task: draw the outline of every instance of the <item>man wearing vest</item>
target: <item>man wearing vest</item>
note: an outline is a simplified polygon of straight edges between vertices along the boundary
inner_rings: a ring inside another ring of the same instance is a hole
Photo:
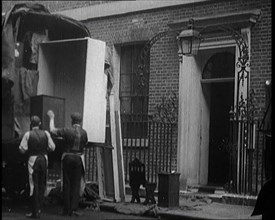
[[[72,127],[68,128],[55,128],[54,121],[54,114],[52,110],[49,110],[47,113],[50,119],[50,131],[54,136],[63,138],[65,142],[65,149],[62,155],[62,181],[63,199],[64,205],[62,215],[74,215],[78,216],[81,213],[77,212],[79,200],[84,190],[85,186],[84,175],[85,177],[85,164],[83,150],[84,146],[88,143],[87,133],[81,126],[82,118],[81,114],[76,112],[71,115],[71,119]]]
[[[26,214],[26,217],[33,218],[39,218],[41,210],[43,203],[44,194],[46,189],[47,167],[48,161],[47,155],[47,151],[55,151],[55,145],[48,131],[41,130],[39,127],[41,124],[41,119],[37,116],[31,116],[31,130],[25,133],[22,139],[20,144],[19,149],[21,153],[27,153],[29,157],[28,158],[28,164],[29,180],[31,203],[31,209],[32,209],[31,213]]]

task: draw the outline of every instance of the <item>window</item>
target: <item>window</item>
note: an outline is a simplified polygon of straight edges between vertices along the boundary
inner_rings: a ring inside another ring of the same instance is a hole
[[[121,114],[148,114],[148,107],[149,75],[149,71],[146,71],[141,74],[137,73],[139,62],[139,57],[142,50],[145,44],[137,44],[133,45],[129,45],[121,47],[121,57],[120,88],[120,92]],[[148,70],[149,68],[149,53],[145,61]]]
[[[145,57],[144,63],[146,66],[146,70],[141,73],[142,74],[138,73],[138,65],[142,63],[140,63],[140,54],[145,44],[137,44],[133,45],[129,45],[121,47],[120,88],[120,104],[122,127],[122,134],[123,138],[128,138],[132,139],[143,138],[147,137],[148,110],[148,102],[149,80],[149,54]]]
[[[235,57],[232,53],[228,52],[219,52],[221,53],[217,53],[210,58],[207,62],[203,70],[202,77],[202,82],[206,83],[209,82],[215,82],[234,81],[235,63]]]

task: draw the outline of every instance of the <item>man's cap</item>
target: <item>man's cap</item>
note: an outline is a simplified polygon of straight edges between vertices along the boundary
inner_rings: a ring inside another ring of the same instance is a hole
[[[35,115],[31,117],[31,125],[34,126],[39,126],[41,123],[41,121],[39,117]]]
[[[75,112],[71,114],[71,117],[72,121],[77,122],[81,122],[82,120],[82,116],[79,112]]]

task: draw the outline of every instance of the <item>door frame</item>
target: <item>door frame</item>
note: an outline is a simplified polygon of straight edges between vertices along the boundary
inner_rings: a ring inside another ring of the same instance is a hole
[[[204,86],[208,84],[201,79],[202,92],[201,97],[201,108],[207,110],[201,112],[201,125],[203,136],[205,140],[201,142],[200,148],[205,150],[200,151],[208,155],[200,156],[200,174],[198,184],[201,185],[208,185],[209,169],[209,159],[210,123],[210,113],[211,115],[210,105],[211,91],[209,91],[210,87]],[[238,49],[235,40],[223,40],[225,41],[212,42],[208,42],[200,46],[200,51],[201,53],[199,59],[200,66],[202,71],[206,63],[213,55],[219,52],[224,51],[228,51],[234,54],[236,61],[238,54],[237,55]],[[233,81],[234,85],[233,92],[233,104],[235,104],[236,92],[236,84],[237,71],[235,67],[235,74],[234,79],[221,79],[217,82],[224,82]],[[213,83],[210,79],[209,83]],[[206,55],[202,54],[205,53]],[[202,73],[201,71],[201,77]]]

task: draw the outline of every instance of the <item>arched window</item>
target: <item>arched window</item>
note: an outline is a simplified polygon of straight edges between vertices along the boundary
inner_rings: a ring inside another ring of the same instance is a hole
[[[219,52],[221,53],[217,53],[211,57],[210,58],[207,62],[203,70],[202,75],[202,79],[217,79],[230,78],[234,78],[235,68],[235,55],[229,52]]]

